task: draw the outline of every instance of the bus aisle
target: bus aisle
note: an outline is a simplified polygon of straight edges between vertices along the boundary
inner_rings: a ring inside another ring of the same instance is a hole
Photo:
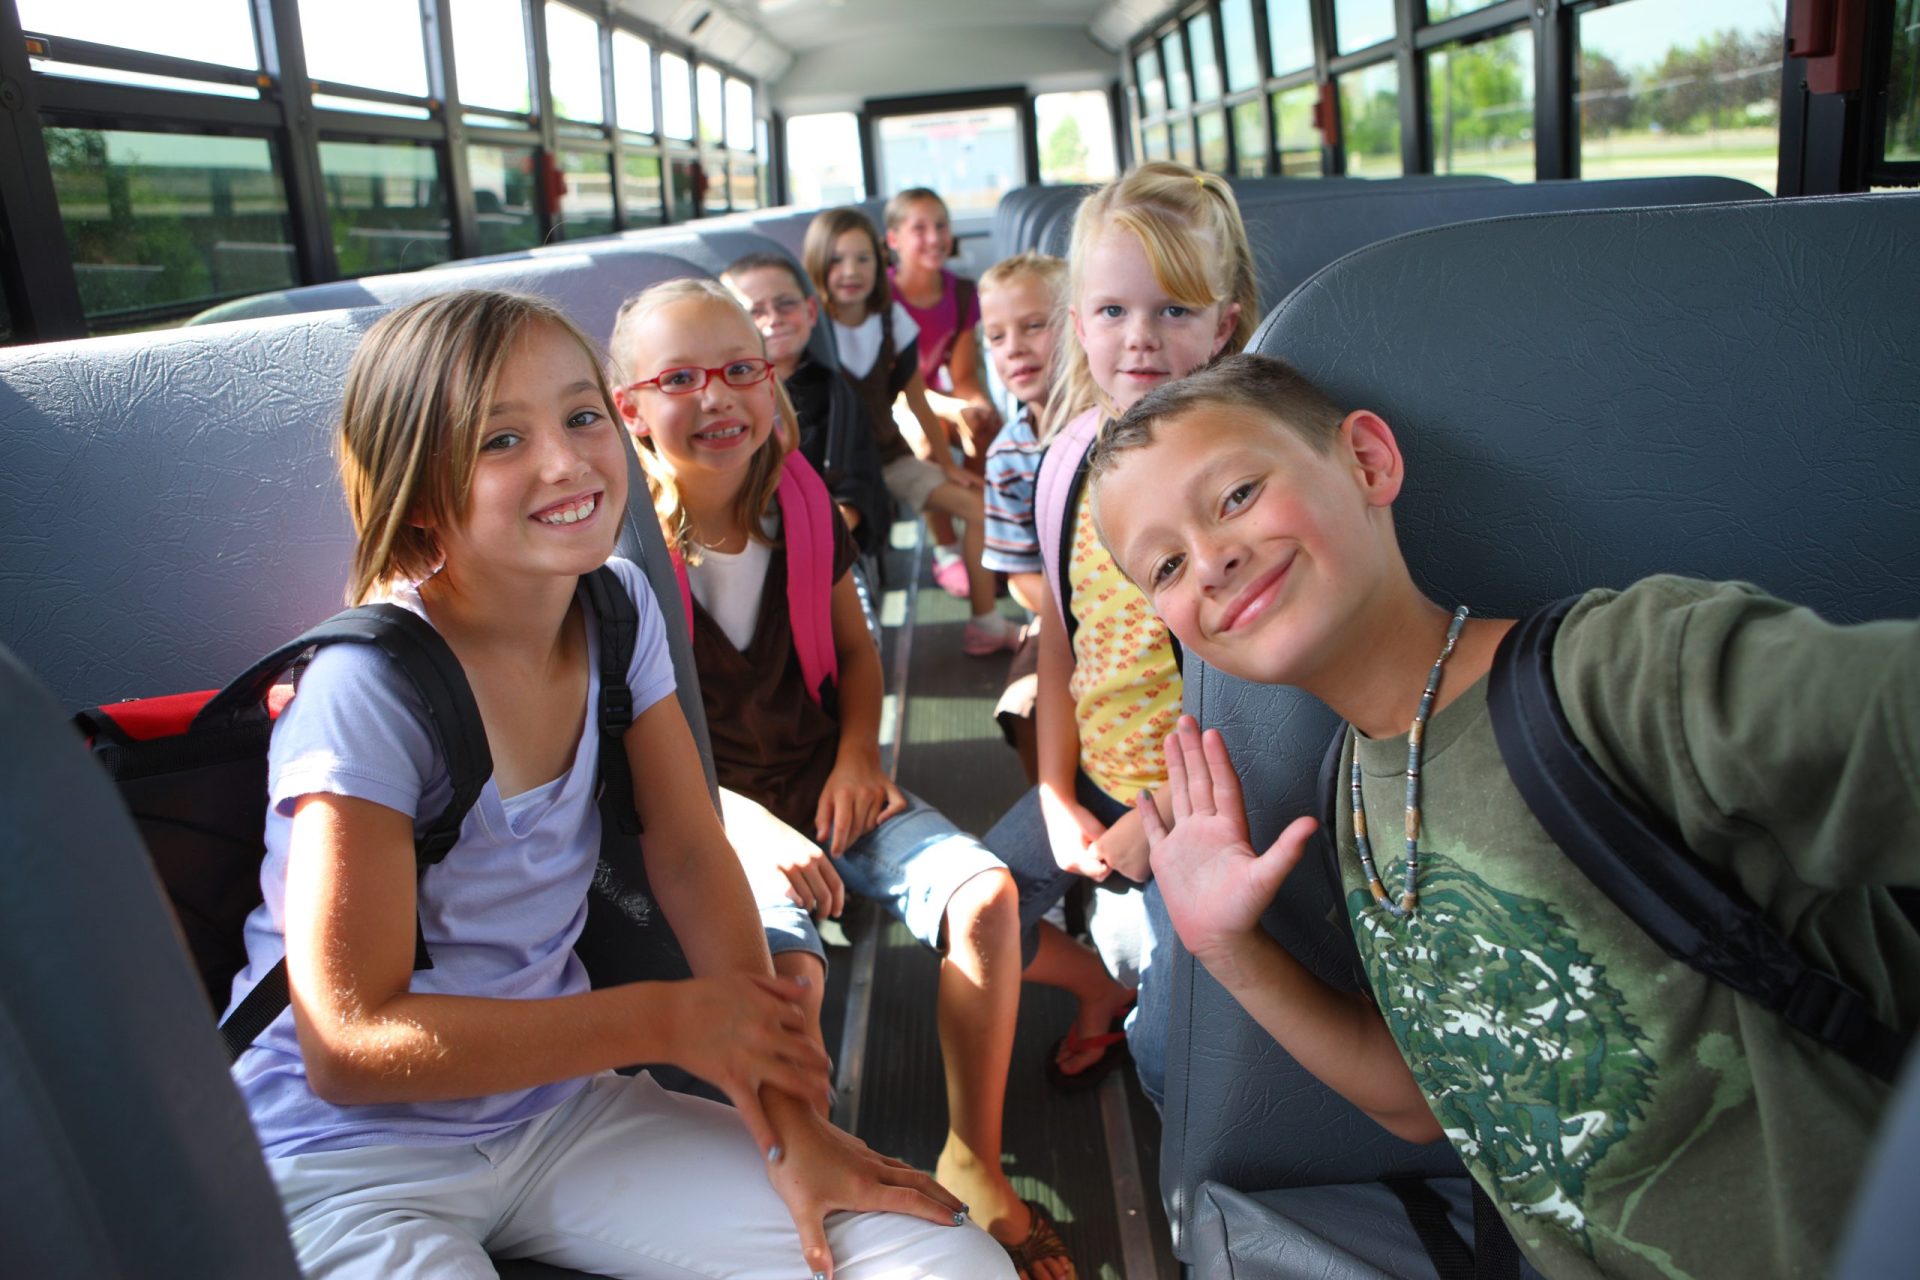
[[[1114,1071],[1094,1090],[1069,1096],[1046,1084],[1043,1061],[1074,1012],[1071,997],[1061,989],[1023,985],[1005,1112],[1004,1161],[1017,1190],[1052,1214],[1082,1276],[1090,1280],[1148,1280],[1179,1275],[1158,1188],[1159,1119],[1128,1068]],[[916,523],[895,525],[879,610],[889,693],[882,725],[882,746],[902,787],[921,796],[969,831],[985,832],[1026,789],[1017,758],[1004,743],[991,712],[1006,677],[1006,660],[959,659],[959,636],[967,606],[932,585]],[[865,1142],[921,1168],[933,1168],[944,1129],[944,1096],[934,1004],[926,996],[937,984],[938,958],[872,904],[849,902],[847,934],[855,945],[832,948],[828,1009],[838,1009],[840,992],[854,985],[844,1019],[866,1029],[856,1048],[843,1044],[845,1021],[826,1027],[828,1044],[836,1047],[844,1096],[837,1112]],[[872,957],[870,967],[859,954],[864,937]],[[871,993],[864,1011],[858,998],[862,987]]]

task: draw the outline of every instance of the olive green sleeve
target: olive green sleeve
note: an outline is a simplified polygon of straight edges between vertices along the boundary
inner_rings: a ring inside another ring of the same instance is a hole
[[[1614,781],[1674,822],[1695,852],[1710,861],[1770,844],[1808,885],[1920,884],[1920,622],[1901,620],[1840,627],[1747,585],[1665,577],[1646,580],[1622,592],[1593,592],[1570,613],[1555,648],[1553,672],[1574,732]]]

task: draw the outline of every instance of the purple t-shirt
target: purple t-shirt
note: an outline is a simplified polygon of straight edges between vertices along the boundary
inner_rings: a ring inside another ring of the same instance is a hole
[[[897,272],[890,268],[889,275],[894,284],[893,296],[919,326],[919,367],[926,387],[950,393],[952,384],[946,370],[958,335],[961,331],[977,327],[980,319],[977,290],[972,293],[966,316],[958,316],[956,277],[951,271],[941,270],[943,293],[930,308],[915,307],[902,295],[897,286]]]
[[[585,991],[590,984],[572,946],[584,924],[586,895],[598,859],[600,820],[595,798],[599,747],[592,709],[599,704],[598,628],[588,607],[589,684],[582,733],[567,773],[506,801],[490,779],[463,823],[458,843],[419,883],[419,917],[434,967],[413,973],[413,991],[512,999],[541,999]],[[452,784],[412,685],[371,645],[333,645],[318,651],[273,732],[269,756],[269,807],[261,876],[264,899],[245,925],[249,964],[234,980],[234,1005],[282,958],[287,850],[293,806],[303,794],[328,793],[369,800],[413,817],[418,832],[443,810]],[[232,1070],[267,1156],[378,1145],[433,1145],[470,1142],[495,1134],[559,1105],[585,1082],[573,1080],[498,1095],[425,1103],[336,1106],[319,1099],[308,1085],[290,1011],[283,1012],[236,1062]],[[636,603],[641,625],[628,679],[636,715],[674,691],[671,661],[655,598],[641,571],[627,560],[608,561]],[[407,590],[392,601],[422,614],[417,591]]]

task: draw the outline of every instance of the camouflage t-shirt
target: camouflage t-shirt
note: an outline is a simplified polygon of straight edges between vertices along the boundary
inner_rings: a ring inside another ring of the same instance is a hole
[[[1888,1090],[1751,1002],[1668,957],[1588,881],[1545,836],[1508,780],[1492,734],[1483,680],[1429,721],[1423,762],[1423,857],[1417,914],[1397,921],[1375,905],[1358,869],[1341,763],[1340,863],[1349,913],[1375,998],[1434,1113],[1536,1267],[1553,1276],[1823,1276]],[[1881,885],[1920,883],[1920,624],[1897,622],[1838,628],[1744,586],[1655,577],[1622,592],[1593,591],[1568,616],[1554,652],[1554,675],[1575,732],[1617,784],[1672,820],[1701,860],[1733,877],[1806,957],[1847,977],[1893,1026],[1920,1025],[1920,942]],[[1405,738],[1358,742],[1377,865],[1394,896],[1402,883]]]

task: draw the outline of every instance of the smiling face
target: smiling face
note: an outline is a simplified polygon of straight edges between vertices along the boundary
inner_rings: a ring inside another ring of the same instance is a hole
[[[1020,274],[980,295],[981,331],[997,373],[1012,393],[1022,402],[1038,409],[1046,400],[1050,387],[1057,334],[1053,324],[1055,305],[1053,292],[1046,281],[1037,275]]]
[[[1404,576],[1389,512],[1403,475],[1397,445],[1384,421],[1365,411],[1348,414],[1328,451],[1322,453],[1268,414],[1223,404],[1190,410],[1160,422],[1152,442],[1121,455],[1097,487],[1097,516],[1118,565],[1143,591],[1182,644],[1219,669],[1251,681],[1313,686],[1316,677],[1365,647],[1358,623]]]
[[[777,417],[775,378],[769,377],[743,387],[730,386],[720,375],[710,375],[701,391],[675,395],[652,386],[627,388],[615,394],[619,409],[634,437],[648,441],[683,489],[728,497],[743,483],[754,455],[767,441]],[[760,336],[738,308],[721,299],[695,297],[657,307],[633,329],[624,365],[644,379],[678,368],[712,369],[763,356]]]
[[[1195,306],[1171,298],[1156,276],[1141,240],[1125,227],[1111,227],[1093,241],[1084,266],[1076,267],[1076,277],[1086,283],[1069,314],[1086,356],[1091,377],[1121,414],[1150,389],[1194,371],[1222,350],[1231,337],[1238,314],[1238,304]]]
[[[748,312],[765,343],[766,357],[774,362],[783,378],[790,376],[800,362],[818,320],[817,300],[808,296],[793,272],[769,266],[726,275],[724,282]]]
[[[948,214],[940,202],[922,199],[909,205],[900,220],[886,231],[887,244],[899,257],[902,265],[922,274],[933,274],[941,270],[951,255],[953,242]]]
[[[449,569],[468,574],[576,576],[600,566],[613,551],[627,494],[626,442],[618,422],[603,398],[593,362],[577,340],[551,322],[529,325],[502,366],[479,438],[479,448],[465,513],[433,530]]]
[[[833,241],[826,278],[830,304],[844,323],[855,323],[865,315],[880,269],[872,238],[863,229],[855,228],[842,233]]]

